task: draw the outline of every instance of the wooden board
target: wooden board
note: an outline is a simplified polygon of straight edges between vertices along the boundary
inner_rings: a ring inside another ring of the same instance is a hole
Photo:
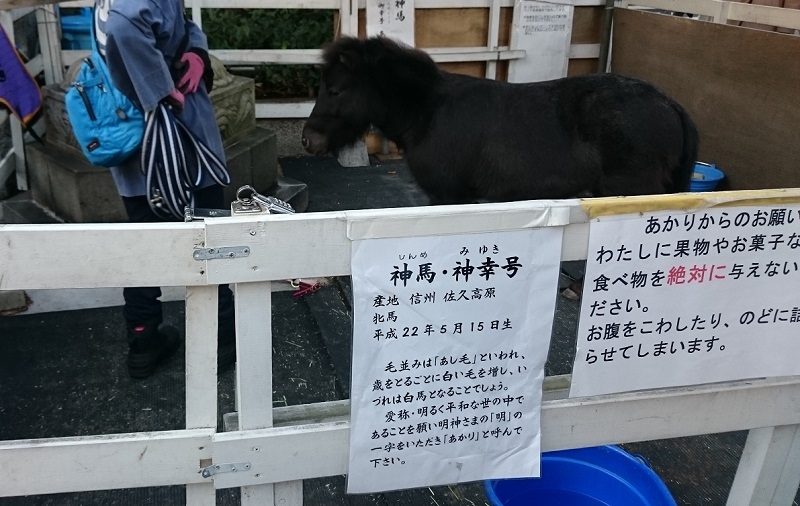
[[[774,31],[778,27],[759,23],[742,21],[731,23],[743,27],[756,29],[770,31]],[[783,7],[784,0],[748,0],[744,1],[738,0],[733,1],[740,1],[740,3],[749,3],[755,5],[762,5],[774,7]]]
[[[796,91],[800,78],[800,37],[626,9],[615,9],[612,49],[612,71],[645,79],[657,85],[684,106],[696,122],[700,135],[700,160],[717,164],[726,174],[731,189],[758,189],[784,187],[800,187],[800,172],[796,169],[800,154],[797,127],[800,122],[800,94]]]
[[[783,7],[789,9],[800,9],[800,0],[784,0]],[[788,28],[777,27],[777,31],[781,33],[785,33],[794,34],[796,30]]]
[[[416,9],[416,19],[415,34],[417,47],[423,48],[436,47],[477,47],[486,45],[489,23],[489,10],[477,8],[465,8],[461,9]],[[483,62],[446,63],[440,66],[447,71],[479,77],[484,77],[486,64]]]
[[[573,22],[571,40],[571,44],[595,44],[600,43],[602,36],[603,17],[605,10],[603,7],[575,7],[573,17]]]
[[[567,75],[570,76],[597,72],[598,66],[598,58],[593,58],[591,59],[573,59],[569,61]]]

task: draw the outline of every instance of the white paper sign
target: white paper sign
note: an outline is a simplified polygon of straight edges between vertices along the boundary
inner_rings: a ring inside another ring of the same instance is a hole
[[[367,0],[366,8],[367,24],[367,36],[383,35],[400,41],[412,47],[415,45],[415,9],[414,0]]]
[[[353,241],[352,266],[354,322],[351,401],[351,435],[347,493],[364,493],[499,478],[539,476],[541,390],[557,292],[562,231],[561,227],[502,232],[394,239],[374,239]]]
[[[563,5],[531,0],[517,1],[515,7],[511,49],[525,49],[526,57],[510,62],[508,82],[535,82],[560,78],[567,76],[568,58],[570,45],[574,8],[570,5]]]
[[[650,215],[602,218],[591,222],[588,256],[571,391],[572,397],[762,377],[800,374],[800,299],[800,209],[799,205],[751,207],[730,207],[692,212],[661,212]]]

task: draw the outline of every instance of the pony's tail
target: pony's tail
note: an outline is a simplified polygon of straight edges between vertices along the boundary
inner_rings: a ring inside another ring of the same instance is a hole
[[[689,191],[689,187],[691,179],[698,153],[699,139],[698,133],[695,124],[683,108],[677,104],[673,104],[675,110],[681,120],[683,136],[683,148],[680,163],[673,169],[672,186],[671,191],[675,193]]]

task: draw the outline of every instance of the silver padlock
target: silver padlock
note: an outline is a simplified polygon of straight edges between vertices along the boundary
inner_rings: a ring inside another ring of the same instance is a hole
[[[237,199],[231,203],[231,210],[196,208],[186,207],[184,210],[184,218],[185,222],[197,221],[207,218],[227,217],[233,215],[262,214],[292,214],[295,212],[291,205],[277,198],[260,194],[250,185],[244,185],[238,189],[236,195]]]
[[[260,194],[251,185],[244,185],[237,190],[237,200],[231,204],[231,210],[233,215],[249,214],[262,214],[266,213],[273,214],[292,214],[295,212],[291,205],[277,198]]]

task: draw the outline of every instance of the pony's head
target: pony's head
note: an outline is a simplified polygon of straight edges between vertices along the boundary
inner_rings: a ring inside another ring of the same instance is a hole
[[[390,134],[392,124],[405,120],[414,108],[423,107],[429,102],[421,95],[430,93],[436,79],[440,78],[439,70],[430,58],[424,52],[413,49],[385,37],[374,37],[363,40],[350,37],[341,37],[323,50],[323,63],[319,91],[315,105],[303,129],[302,144],[309,153],[317,155],[336,153],[344,147],[355,142],[373,125]]]

